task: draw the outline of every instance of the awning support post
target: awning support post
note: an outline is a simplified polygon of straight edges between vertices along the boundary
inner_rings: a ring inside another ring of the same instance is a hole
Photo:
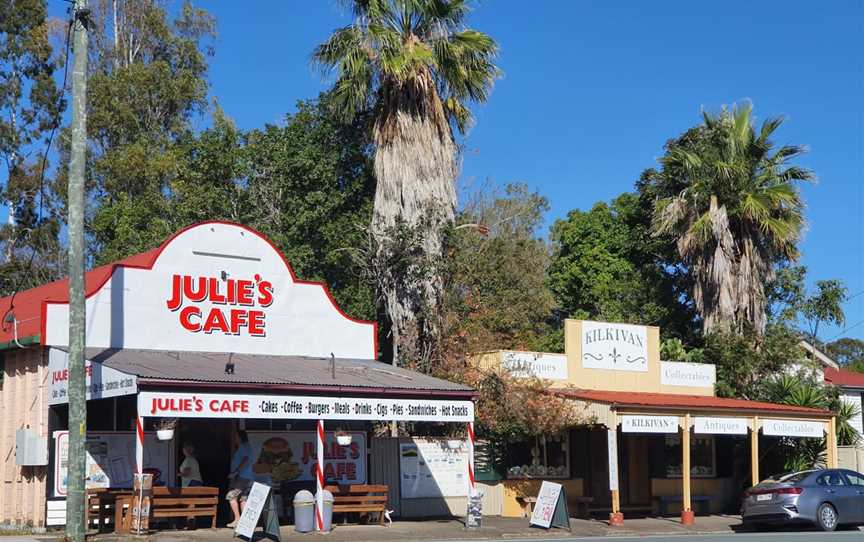
[[[827,468],[838,468],[839,459],[838,454],[836,432],[836,417],[832,416],[827,424],[826,446],[827,448],[826,457]]]
[[[324,497],[323,492],[325,483],[324,476],[324,423],[323,419],[319,419],[317,423],[317,451],[316,474],[316,503],[315,508],[316,530],[320,532],[324,530],[323,519],[323,509]]]
[[[618,425],[617,414],[614,410],[610,412],[609,424],[610,426],[607,433],[608,465],[611,496],[611,505],[612,509],[609,521],[610,526],[622,526],[624,518],[620,506],[620,496],[618,484],[619,477],[618,468],[617,427]]]
[[[476,525],[472,518],[472,501],[476,494],[476,489],[474,456],[475,444],[474,423],[469,421],[466,425],[468,438],[467,441],[467,471],[468,485],[466,509],[466,519],[465,523],[466,527],[474,527]]]
[[[135,422],[136,424],[135,453],[135,474],[142,474],[144,466],[143,464],[144,460],[144,418],[140,416],[136,416]]]
[[[751,453],[751,486],[755,486],[760,482],[759,465],[759,416],[754,416],[752,421],[750,449]]]
[[[695,520],[695,515],[692,509],[691,496],[691,453],[690,422],[690,414],[686,413],[683,418],[682,437],[681,441],[682,447],[682,470],[683,492],[681,521],[683,525],[692,525]]]

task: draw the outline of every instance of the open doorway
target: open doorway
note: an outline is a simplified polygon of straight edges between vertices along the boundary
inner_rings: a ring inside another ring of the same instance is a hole
[[[221,505],[227,492],[229,482],[228,477],[232,452],[231,435],[235,428],[236,422],[228,420],[196,419],[182,419],[177,432],[177,466],[184,460],[182,448],[186,443],[190,443],[194,446],[204,486],[219,488],[220,502],[218,522],[223,523],[231,515],[226,506]],[[175,478],[176,484],[180,484],[179,478]]]

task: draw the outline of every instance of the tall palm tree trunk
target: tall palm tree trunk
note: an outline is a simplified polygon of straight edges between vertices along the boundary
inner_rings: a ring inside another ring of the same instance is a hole
[[[377,240],[379,260],[389,261],[396,256],[393,252],[399,241],[391,238],[402,225],[417,231],[417,247],[412,247],[416,255],[405,268],[398,266],[382,266],[385,274],[381,293],[391,322],[394,363],[409,362],[423,365],[430,354],[430,340],[437,336],[438,327],[435,316],[440,305],[443,288],[442,276],[433,269],[441,259],[444,230],[454,220],[456,204],[455,178],[458,172],[457,150],[431,79],[403,85],[390,95],[389,114],[383,116],[375,123],[374,138],[377,147],[374,164],[377,183],[373,212],[372,231]]]

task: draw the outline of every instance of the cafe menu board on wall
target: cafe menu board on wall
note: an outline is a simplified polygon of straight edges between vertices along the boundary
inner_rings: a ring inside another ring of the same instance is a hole
[[[86,443],[86,489],[109,488],[132,488],[135,466],[135,447],[134,432],[105,432],[103,433],[88,433]],[[172,442],[158,441],[154,433],[146,433],[145,437],[144,450],[144,469],[154,469],[154,485],[174,485],[173,449]],[[54,497],[65,497],[67,488],[68,444],[68,431],[56,431],[54,433],[55,445]]]
[[[400,474],[402,498],[449,497],[467,496],[468,451],[466,441],[457,439],[425,439],[415,438],[408,442],[400,443]]]
[[[314,481],[314,471],[317,460],[317,440],[314,432],[283,431],[281,432],[249,432],[248,436],[253,455],[252,469],[257,481],[268,484],[277,484],[283,482]],[[342,484],[365,484],[367,480],[366,461],[367,456],[366,437],[365,432],[350,432],[351,444],[347,446],[338,445],[334,432],[325,432],[324,461],[324,476],[327,481]]]

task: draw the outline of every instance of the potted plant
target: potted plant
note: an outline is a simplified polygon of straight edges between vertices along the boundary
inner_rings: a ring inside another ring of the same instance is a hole
[[[341,446],[349,446],[352,441],[352,435],[345,431],[340,429],[335,432],[335,436],[338,444]]]
[[[178,420],[175,418],[161,418],[156,424],[157,439],[161,441],[168,441],[173,439],[175,430]]]

